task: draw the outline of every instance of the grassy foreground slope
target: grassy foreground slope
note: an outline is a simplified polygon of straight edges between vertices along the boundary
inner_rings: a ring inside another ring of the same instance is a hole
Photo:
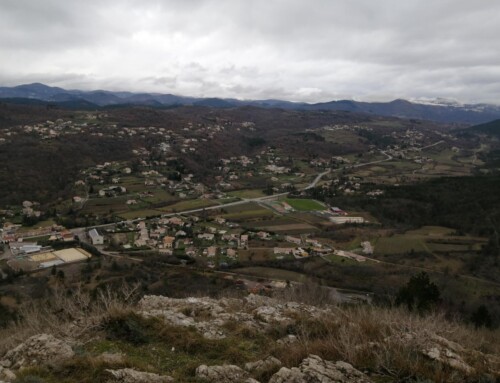
[[[207,382],[197,374],[197,366],[231,364],[244,368],[245,364],[273,356],[285,367],[294,367],[311,354],[327,360],[348,362],[374,382],[493,382],[499,378],[500,358],[500,335],[497,331],[475,330],[447,319],[437,313],[421,316],[401,310],[364,306],[342,306],[330,301],[320,290],[289,289],[278,298],[251,295],[238,298],[203,298],[175,299],[157,296],[145,296],[137,303],[131,303],[132,290],[123,288],[120,294],[105,290],[94,300],[84,292],[76,292],[71,296],[59,294],[38,305],[26,307],[18,324],[0,333],[0,354],[20,344],[33,334],[49,334],[60,340],[61,349],[72,347],[71,355],[45,365],[39,361],[30,365],[29,361],[38,350],[31,350],[22,363],[15,359],[25,355],[8,353],[2,357],[10,362],[19,382],[110,382],[109,369],[116,371],[124,368],[170,376],[179,382]],[[262,382],[268,382],[279,369],[280,365],[270,365],[265,368],[244,373]],[[306,301],[310,304],[295,303],[291,301]],[[24,369],[14,369],[20,362]],[[323,300],[322,306],[314,304]]]

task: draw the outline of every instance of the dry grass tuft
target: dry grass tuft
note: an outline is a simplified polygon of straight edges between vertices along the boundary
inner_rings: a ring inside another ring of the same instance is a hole
[[[0,333],[0,355],[33,334],[50,333],[60,338],[85,342],[95,336],[146,348],[160,344],[184,357],[182,371],[174,372],[183,376],[193,376],[195,368],[203,361],[214,364],[231,363],[239,365],[274,355],[287,367],[298,366],[307,355],[314,354],[331,361],[341,360],[350,363],[358,369],[390,381],[473,382],[485,381],[485,373],[500,369],[500,358],[495,362],[495,355],[500,355],[500,331],[478,330],[447,318],[437,312],[422,316],[402,309],[384,308],[367,305],[340,306],[333,295],[309,284],[288,289],[277,298],[283,301],[295,301],[323,306],[323,314],[309,314],[305,311],[298,311],[293,314],[294,321],[274,325],[267,331],[259,331],[239,321],[229,321],[224,325],[229,337],[221,340],[208,340],[194,329],[170,325],[159,319],[141,317],[135,310],[135,294],[137,289],[124,286],[119,291],[103,290],[93,299],[86,292],[78,290],[70,296],[56,291],[52,299],[21,308],[22,320],[14,326]],[[464,373],[432,360],[421,351],[434,343],[437,336],[459,344],[457,352],[475,372],[466,377]],[[249,310],[242,301],[225,297],[223,305],[230,313]],[[87,363],[86,358],[78,357],[66,363],[61,368],[80,370],[80,362]],[[289,334],[295,334],[298,342],[281,346],[275,342]],[[203,318],[210,315],[204,309],[194,310],[190,308],[188,314]],[[96,362],[94,380],[101,381],[104,366]],[[259,379],[265,381],[275,372],[271,369],[260,374]],[[70,373],[65,370],[60,374]],[[140,362],[147,364],[150,360]]]
[[[77,288],[71,295],[62,290],[55,290],[49,298],[40,301],[26,303],[19,308],[19,321],[8,328],[0,331],[0,355],[31,336],[40,333],[47,333],[52,334],[62,339],[82,339],[91,336],[101,325],[105,318],[117,315],[121,312],[129,311],[137,299],[138,286],[131,286],[125,285],[117,291],[110,288],[100,290],[94,299],[87,291]]]
[[[485,360],[472,350],[486,351],[494,355],[499,355],[500,347],[500,335],[498,331],[478,332],[471,328],[445,319],[443,315],[436,313],[425,316],[415,315],[404,310],[380,308],[369,306],[355,306],[344,308],[337,308],[338,315],[325,315],[319,318],[303,317],[299,319],[295,329],[299,341],[291,346],[276,349],[274,353],[284,364],[290,367],[298,365],[303,358],[310,354],[316,354],[327,360],[342,360],[352,364],[361,370],[382,374],[398,381],[404,381],[413,377],[425,378],[435,382],[463,382],[464,374],[431,360],[422,353],[423,348],[428,345],[434,335],[439,335],[464,347],[464,361],[474,368],[477,376],[492,368],[485,364]]]

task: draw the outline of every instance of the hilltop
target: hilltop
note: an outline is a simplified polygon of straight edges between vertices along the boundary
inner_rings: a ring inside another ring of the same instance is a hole
[[[216,382],[270,382],[323,382],[493,382],[500,377],[499,332],[481,332],[450,321],[437,314],[420,316],[401,310],[368,306],[343,306],[323,296],[325,304],[315,305],[293,301],[300,298],[303,302],[318,296],[318,291],[311,291],[311,295],[298,294],[296,290],[275,298],[250,294],[242,297],[213,299],[208,297],[172,298],[161,296],[144,296],[136,303],[132,303],[133,290],[123,288],[119,295],[109,290],[102,291],[94,301],[85,293],[76,290],[70,298],[65,294],[57,294],[42,304],[24,308],[22,320],[14,327],[2,332],[0,339],[0,379],[9,382]]]

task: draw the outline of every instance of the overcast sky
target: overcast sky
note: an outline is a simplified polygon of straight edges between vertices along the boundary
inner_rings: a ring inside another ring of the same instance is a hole
[[[385,100],[399,98],[445,97],[467,102],[500,102],[500,0],[176,0],[0,0],[0,85],[8,86],[34,82],[74,89],[98,89],[158,92],[194,96],[249,98],[254,99],[274,98],[312,102],[344,98],[360,100]]]

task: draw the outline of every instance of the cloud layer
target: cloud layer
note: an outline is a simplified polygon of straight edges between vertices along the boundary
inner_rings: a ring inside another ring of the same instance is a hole
[[[498,47],[500,2],[485,0],[439,0],[434,2],[385,0],[183,0],[94,0],[78,1],[56,0],[2,0],[0,6],[0,84],[11,85],[36,81],[67,88],[147,91],[195,96],[249,98],[255,99],[274,98],[313,102],[344,98],[367,100],[383,100],[399,98],[444,97],[470,102],[500,102],[500,51]]]

